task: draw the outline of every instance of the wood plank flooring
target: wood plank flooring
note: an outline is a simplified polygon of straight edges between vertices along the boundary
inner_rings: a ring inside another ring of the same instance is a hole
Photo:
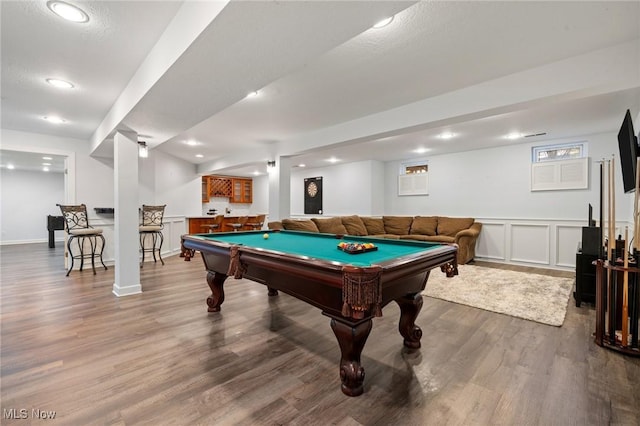
[[[186,262],[177,256],[165,259],[166,265],[147,263],[142,271],[143,294],[119,298],[112,295],[113,267],[94,276],[90,269],[65,277],[61,246],[49,250],[45,244],[0,246],[1,312],[1,424],[122,425],[423,425],[640,425],[640,361],[594,346],[592,335],[595,325],[594,308],[584,304],[578,309],[571,298],[564,326],[552,327],[427,297],[417,322],[423,330],[422,349],[416,353],[405,353],[397,327],[399,310],[395,303],[384,308],[384,317],[374,320],[374,327],[362,354],[366,373],[364,396],[353,398],[342,395],[338,373],[339,349],[328,320],[320,311],[289,296],[267,297],[265,286],[245,280],[227,280],[225,301],[220,313],[207,313],[205,300],[209,293],[201,258]],[[36,419],[34,410],[55,411],[54,420]]]

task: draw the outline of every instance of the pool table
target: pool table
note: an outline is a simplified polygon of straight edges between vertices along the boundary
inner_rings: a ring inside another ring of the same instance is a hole
[[[267,285],[269,296],[276,296],[279,290],[321,309],[322,313],[330,318],[330,324],[341,350],[340,370],[341,388],[346,395],[357,396],[363,393],[364,369],[361,365],[361,354],[372,327],[372,318],[382,315],[382,308],[393,300],[400,306],[399,332],[404,339],[404,346],[410,349],[419,349],[422,330],[414,323],[423,304],[421,292],[425,287],[431,269],[439,266],[448,277],[457,274],[456,245],[302,232],[273,230],[183,235],[184,248],[201,252],[207,272],[207,282],[211,290],[207,303],[209,312],[219,312],[224,299],[223,284],[227,277],[246,278]],[[356,244],[374,244],[373,248],[350,254],[337,247],[340,242]]]

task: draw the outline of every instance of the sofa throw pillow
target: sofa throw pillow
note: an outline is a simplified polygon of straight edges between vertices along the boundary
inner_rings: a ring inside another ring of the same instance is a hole
[[[383,220],[384,224],[385,232],[389,234],[402,235],[409,235],[410,230],[413,219],[413,217],[399,216],[383,216]]]
[[[285,230],[304,231],[310,232],[314,232],[318,233],[319,231],[316,225],[313,221],[305,219],[301,220],[283,219],[282,224]]]
[[[362,220],[366,228],[368,235],[381,235],[385,234],[384,222],[382,218],[365,217],[361,217],[361,221]]]
[[[351,235],[360,236],[364,236],[368,235],[367,230],[361,218],[356,215],[351,216],[345,216],[341,218],[342,223],[346,229],[347,234]]]
[[[471,227],[474,222],[474,218],[460,218],[442,217],[438,217],[437,234],[440,235],[444,235],[454,237],[459,231],[467,229]]]
[[[348,233],[342,222],[340,217],[335,217],[334,218],[324,219],[314,218],[310,219],[315,223],[320,233],[342,234],[343,235]]]
[[[416,216],[413,220],[411,227],[410,234],[416,234],[430,236],[435,236],[437,231],[438,219],[436,216],[426,217]]]

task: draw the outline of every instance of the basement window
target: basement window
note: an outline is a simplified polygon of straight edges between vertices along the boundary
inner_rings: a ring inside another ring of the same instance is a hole
[[[587,157],[587,142],[575,142],[575,143],[541,146],[532,148],[532,163],[539,163],[548,161],[569,160],[578,159]]]
[[[398,179],[398,196],[421,195],[428,195],[428,163],[424,160],[419,161],[402,163],[400,167]]]
[[[567,190],[576,189],[588,189],[589,173],[587,150],[587,142],[576,142],[573,143],[533,147],[532,152],[531,175],[531,191]]]
[[[423,162],[402,163],[400,170],[400,175],[416,174],[421,173],[428,173],[428,165],[426,161],[421,161]]]

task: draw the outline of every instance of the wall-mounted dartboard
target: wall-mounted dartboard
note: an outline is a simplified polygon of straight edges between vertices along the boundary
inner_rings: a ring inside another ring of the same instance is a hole
[[[305,178],[304,181],[304,214],[322,214],[322,177],[315,177],[313,178]]]

